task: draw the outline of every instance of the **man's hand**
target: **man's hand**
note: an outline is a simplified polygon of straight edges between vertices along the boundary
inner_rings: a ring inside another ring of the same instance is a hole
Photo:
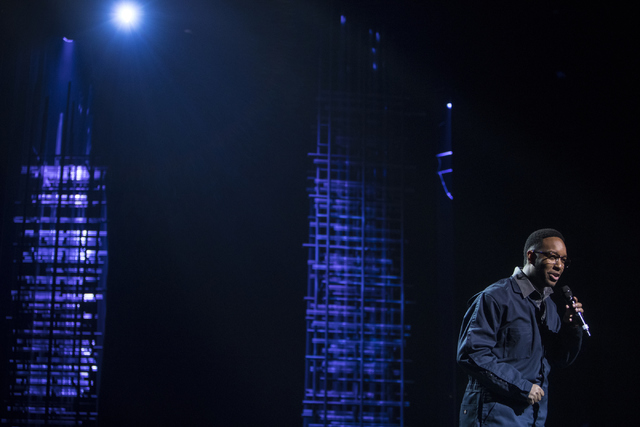
[[[571,308],[567,304],[565,313],[563,317],[563,322],[575,324],[579,324],[579,321],[575,320],[578,316],[575,315],[576,312],[584,313],[582,306],[582,304],[578,302],[577,298],[574,295],[573,300],[574,300]]]
[[[542,398],[545,394],[542,388],[536,384],[533,384],[528,396],[528,401],[530,405],[532,405],[542,400]]]

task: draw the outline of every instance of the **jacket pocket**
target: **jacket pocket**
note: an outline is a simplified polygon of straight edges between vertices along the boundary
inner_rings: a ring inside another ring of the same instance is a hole
[[[532,353],[532,348],[533,342],[532,331],[528,328],[508,328],[506,331],[503,342],[503,357],[505,360],[514,359],[521,359],[530,357]]]

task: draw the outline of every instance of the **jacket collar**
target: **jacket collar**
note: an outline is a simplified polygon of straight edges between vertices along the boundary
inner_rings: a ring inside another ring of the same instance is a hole
[[[541,298],[537,298],[539,293],[533,285],[529,279],[520,267],[515,267],[512,277],[512,286],[514,281],[517,286],[513,286],[514,291],[519,292],[523,295],[523,298],[526,298],[534,294],[531,298],[539,300]],[[550,287],[545,287],[541,295],[543,301],[553,293],[553,289]]]

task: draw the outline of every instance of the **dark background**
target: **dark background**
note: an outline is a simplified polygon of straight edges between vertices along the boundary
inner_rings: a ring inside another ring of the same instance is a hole
[[[14,61],[45,38],[72,35],[84,55],[85,76],[94,85],[94,145],[109,168],[109,247],[108,312],[100,414],[104,426],[178,425],[301,426],[304,368],[306,264],[307,215],[306,176],[311,164],[306,154],[313,149],[320,34],[343,13],[354,30],[374,28],[387,44],[389,74],[396,92],[410,98],[415,111],[422,113],[410,148],[416,169],[413,194],[407,210],[407,268],[413,333],[407,348],[412,360],[409,425],[433,425],[443,408],[433,404],[446,386],[434,380],[436,352],[455,352],[434,344],[440,307],[434,291],[436,169],[437,135],[446,102],[453,102],[456,319],[461,319],[468,297],[521,265],[523,240],[536,228],[553,227],[563,232],[574,264],[562,279],[584,303],[592,334],[576,364],[552,375],[550,426],[623,425],[637,400],[635,301],[638,295],[635,271],[638,258],[637,194],[637,47],[632,44],[636,31],[630,8],[565,1],[489,5],[468,1],[415,1],[193,0],[145,2],[144,26],[131,34],[118,33],[108,21],[109,1],[14,1],[0,4],[2,138],[3,246],[12,209],[7,197],[19,163],[21,96]],[[458,375],[458,400],[465,378]]]

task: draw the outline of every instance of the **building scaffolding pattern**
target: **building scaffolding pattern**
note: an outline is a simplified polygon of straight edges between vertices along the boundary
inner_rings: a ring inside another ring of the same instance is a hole
[[[93,117],[91,111],[91,87],[83,84],[77,70],[76,45],[53,39],[42,50],[34,48],[24,66],[28,77],[23,84],[31,102],[25,112],[22,166],[17,168],[16,207],[13,224],[12,279],[9,284],[7,322],[9,335],[7,380],[4,387],[0,423],[15,426],[97,426],[101,366],[106,309],[107,237],[106,169],[92,155],[91,136]]]
[[[107,247],[105,183],[105,168],[91,166],[88,156],[63,159],[58,155],[53,165],[42,164],[23,166],[22,173],[26,197],[18,203],[19,214],[14,219],[18,234],[14,248],[14,264],[17,275],[11,293],[12,338],[9,365],[9,392],[5,404],[6,421],[12,425],[95,425],[97,418],[97,396],[104,325]]]
[[[348,75],[335,80],[340,89],[320,90],[318,101],[317,146],[315,152],[309,154],[314,166],[308,188],[310,203],[308,255],[308,286],[306,300],[306,342],[305,386],[303,417],[305,427],[371,426],[386,427],[404,426],[404,410],[408,403],[405,398],[405,343],[410,328],[405,323],[405,308],[403,210],[405,194],[405,169],[403,165],[402,101],[371,90],[371,86],[348,87],[359,80]],[[375,59],[366,58],[359,63],[364,82],[382,86],[367,74],[383,72]]]

